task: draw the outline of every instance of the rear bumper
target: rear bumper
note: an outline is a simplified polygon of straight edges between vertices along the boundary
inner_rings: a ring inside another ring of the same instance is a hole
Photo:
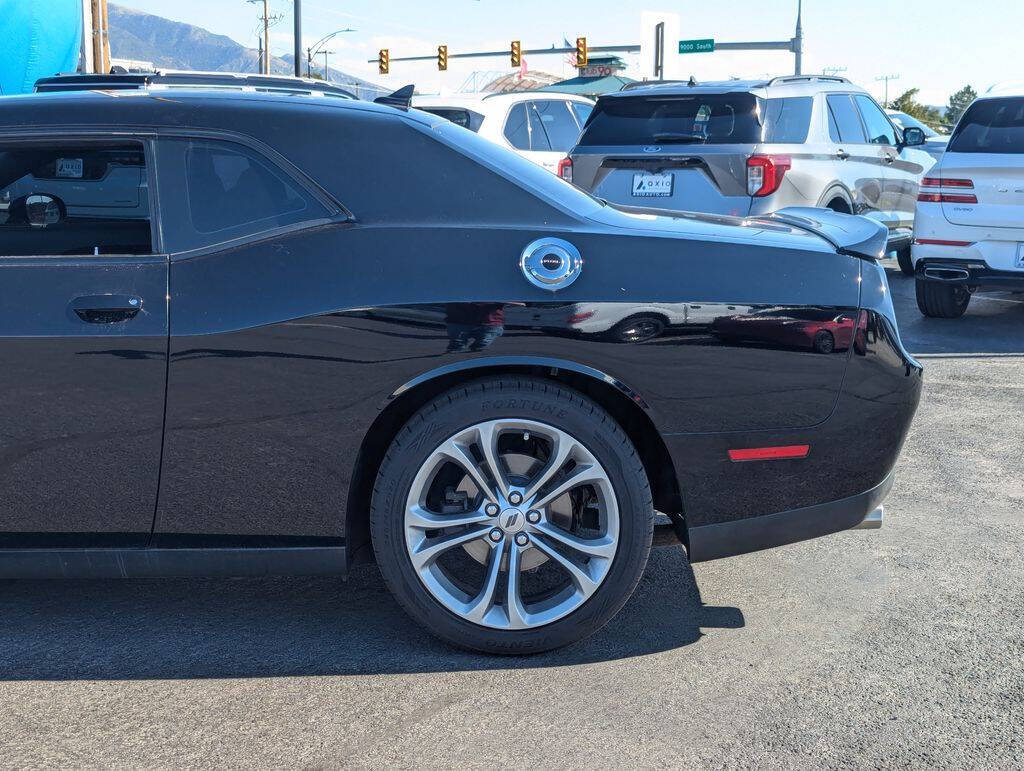
[[[688,529],[690,562],[699,562],[734,556],[793,543],[856,528],[873,529],[880,526],[882,518],[873,516],[893,485],[894,471],[890,472],[878,485],[862,493],[838,500],[768,515],[695,527]]]
[[[997,270],[989,267],[987,263],[972,260],[924,258],[916,261],[915,275],[918,279],[986,289],[1009,291],[1024,291],[1024,270]]]

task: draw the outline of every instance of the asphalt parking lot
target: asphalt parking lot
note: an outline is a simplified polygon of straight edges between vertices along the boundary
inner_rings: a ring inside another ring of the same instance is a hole
[[[561,651],[525,659],[490,658],[449,649],[410,623],[386,593],[375,568],[362,569],[346,583],[318,578],[0,583],[0,762],[1,766],[513,766],[662,766],[695,763],[718,766],[1019,766],[1024,763],[1024,487],[1019,470],[1024,443],[1024,295],[977,296],[963,320],[922,319],[914,303],[912,282],[888,271],[905,342],[927,365],[924,398],[900,463],[883,530],[854,532],[691,568],[680,548],[655,549],[638,591],[621,614],[595,638]]]

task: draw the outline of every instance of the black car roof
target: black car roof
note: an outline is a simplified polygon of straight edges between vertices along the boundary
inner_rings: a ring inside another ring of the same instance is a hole
[[[175,71],[156,70],[148,72],[135,72],[100,74],[96,73],[70,73],[41,78],[36,81],[34,88],[36,92],[47,92],[77,90],[110,90],[146,88],[150,86],[186,86],[216,88],[255,88],[302,92],[317,91],[353,99],[357,98],[351,92],[335,84],[322,80],[250,73]]]
[[[269,92],[163,87],[159,89],[98,90],[46,92],[0,97],[0,129],[31,125],[143,125],[224,128],[246,133],[246,124],[252,122],[254,113],[282,115],[286,120],[301,121],[304,115],[325,109],[394,116],[402,115],[411,120],[430,124],[433,120],[430,115],[396,110],[392,107],[369,102],[310,94],[291,95]],[[296,134],[301,137],[301,123]]]

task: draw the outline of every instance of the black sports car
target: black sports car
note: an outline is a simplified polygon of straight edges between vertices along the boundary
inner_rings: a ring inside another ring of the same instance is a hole
[[[658,510],[667,515],[694,562],[728,556],[874,523],[920,395],[921,368],[901,346],[879,256],[885,230],[860,218],[807,209],[747,220],[615,208],[443,119],[414,111],[347,100],[162,88],[158,91],[76,92],[0,98],[0,578],[340,572],[374,558],[398,601],[416,619],[452,643],[487,651],[530,652],[562,645],[595,631],[621,608],[643,572]],[[713,334],[714,318],[782,309],[781,320],[855,317],[865,343],[821,353],[788,344],[743,345]],[[651,336],[567,335],[562,310],[549,327],[550,308],[598,307],[605,325],[647,317],[663,306],[672,317]]]

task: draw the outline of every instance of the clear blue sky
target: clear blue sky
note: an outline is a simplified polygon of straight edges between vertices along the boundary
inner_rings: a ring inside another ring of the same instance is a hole
[[[434,54],[439,43],[447,43],[450,51],[505,49],[511,39],[522,39],[524,48],[543,47],[585,34],[592,45],[639,42],[641,10],[672,10],[682,17],[680,37],[737,41],[787,39],[793,35],[797,0],[685,0],[668,3],[592,0],[302,0],[306,44],[337,28],[352,27],[358,31],[334,38],[331,66],[394,87],[413,81],[423,90],[457,89],[472,70],[508,70],[507,59],[452,61],[448,73],[438,73],[434,65],[394,64],[388,78],[377,77],[376,66],[364,62],[386,46],[393,56]],[[1013,61],[1024,25],[1024,0],[1003,0],[804,0],[805,72],[819,72],[830,66],[846,66],[845,75],[882,98],[884,85],[874,79],[887,73],[901,76],[890,84],[890,97],[912,86],[921,88],[920,101],[943,105],[952,91],[969,82],[980,92],[996,81],[1024,77],[1024,70]],[[197,25],[256,47],[257,7],[242,0],[117,0],[120,4]],[[685,57],[685,68],[699,79],[790,73],[793,55],[782,52],[718,52]],[[278,54],[291,51],[292,0],[270,0],[272,13],[282,13],[285,17],[272,31],[271,49]],[[528,67],[569,76],[573,73],[559,56],[529,57]],[[633,74],[639,74],[639,58],[632,57]]]

